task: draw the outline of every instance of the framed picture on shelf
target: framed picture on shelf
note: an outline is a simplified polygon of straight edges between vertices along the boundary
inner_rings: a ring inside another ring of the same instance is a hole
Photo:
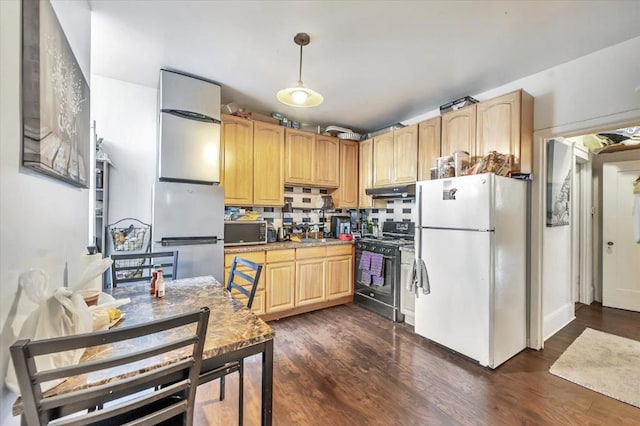
[[[90,133],[90,96],[88,84],[49,0],[22,1],[22,115],[23,119],[22,164],[26,167],[64,181],[77,187],[88,188],[89,183]]]

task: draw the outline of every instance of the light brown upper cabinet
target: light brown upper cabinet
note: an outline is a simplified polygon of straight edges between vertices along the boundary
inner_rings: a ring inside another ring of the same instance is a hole
[[[253,205],[276,206],[281,206],[284,202],[284,174],[283,170],[284,158],[284,128],[278,125],[256,121],[254,122],[253,149],[253,162],[254,166],[253,181]]]
[[[417,174],[418,135],[418,125],[414,124],[394,131],[394,184],[416,182]]]
[[[532,143],[533,121],[533,97],[523,90],[518,90],[477,104],[476,155],[483,156],[492,151],[507,154],[514,154],[514,165],[512,170],[530,174],[532,170]]]
[[[418,130],[418,125],[413,125],[392,132],[377,136],[373,140],[373,187],[383,187],[401,183],[408,183],[415,182],[417,177]]]
[[[439,116],[422,122],[418,124],[418,181],[430,179],[430,170],[433,165],[433,159],[441,156],[441,117]]]
[[[335,206],[341,208],[358,208],[358,143],[351,140],[340,140],[340,183],[339,187],[333,194],[333,198]]]
[[[339,187],[339,166],[340,144],[340,140],[335,137],[320,135],[315,135],[315,153],[313,182],[316,186],[327,187]]]
[[[365,189],[373,187],[373,139],[369,139],[358,143],[359,163],[358,208],[373,208],[373,199],[365,193]]]
[[[337,188],[339,184],[339,140],[333,137],[318,135],[312,133],[286,128],[285,133],[285,158],[284,177],[285,183],[332,188]]]
[[[476,103],[460,109],[442,114],[442,133],[441,156],[450,156],[456,151],[465,151],[469,153],[470,157],[476,156],[475,150],[476,142]]]
[[[373,187],[380,187],[392,185],[394,176],[394,143],[393,132],[388,133],[377,136],[373,140]]]
[[[223,161],[223,180],[222,185],[225,190],[225,204],[236,205],[252,205],[253,199],[254,156],[253,149],[253,121],[228,115],[223,115],[222,119]]]
[[[284,175],[285,183],[296,184],[313,185],[313,179],[315,156],[315,134],[288,128],[285,131],[285,160]]]

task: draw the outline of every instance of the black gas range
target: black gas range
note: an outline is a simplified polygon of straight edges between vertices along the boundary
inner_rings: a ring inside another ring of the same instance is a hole
[[[378,237],[366,236],[357,240],[356,246],[355,292],[354,299],[355,303],[377,313],[391,319],[395,322],[404,322],[404,316],[400,310],[400,300],[401,284],[400,280],[401,266],[400,247],[413,246],[415,233],[415,224],[411,222],[390,222],[383,222],[382,236]]]

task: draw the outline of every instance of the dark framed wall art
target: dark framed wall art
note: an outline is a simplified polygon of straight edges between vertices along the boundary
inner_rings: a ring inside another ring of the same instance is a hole
[[[22,111],[23,123],[22,162],[24,166],[82,188],[88,188],[90,145],[90,93],[88,84],[72,51],[68,41],[49,0],[22,1]]]
[[[547,151],[547,192],[546,213],[547,219],[545,224],[549,227],[570,225],[570,205],[572,153],[571,147],[566,144],[556,140],[552,140],[548,142]]]

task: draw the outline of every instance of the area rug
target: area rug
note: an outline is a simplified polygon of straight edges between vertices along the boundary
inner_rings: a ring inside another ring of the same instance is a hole
[[[640,408],[640,342],[587,328],[566,350],[550,369],[550,373],[600,393]]]

